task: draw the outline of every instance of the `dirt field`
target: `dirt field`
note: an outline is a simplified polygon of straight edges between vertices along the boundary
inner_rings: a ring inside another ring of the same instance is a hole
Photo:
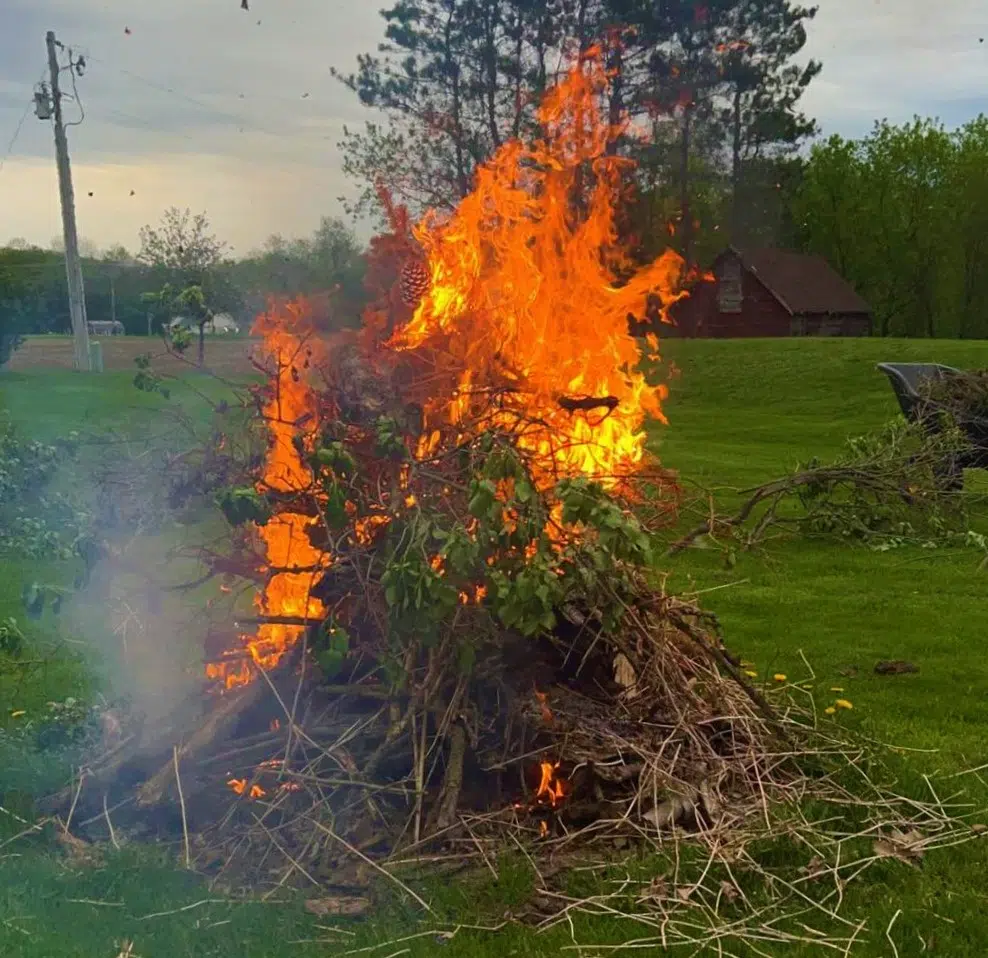
[[[159,338],[118,336],[98,338],[102,345],[104,368],[108,371],[136,371],[135,357],[150,352],[154,358],[154,367],[161,372],[175,374],[189,368],[189,364],[169,355],[165,350]],[[6,368],[15,371],[34,369],[73,369],[73,349],[71,336],[33,336],[28,338],[12,356]],[[249,361],[249,354],[254,341],[246,339],[224,339],[212,338],[206,342],[206,366],[217,375],[234,377],[248,375],[253,371]],[[197,346],[193,344],[188,353],[194,364]]]

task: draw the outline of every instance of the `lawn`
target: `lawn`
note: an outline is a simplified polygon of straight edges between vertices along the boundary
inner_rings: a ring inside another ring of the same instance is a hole
[[[718,550],[691,551],[669,561],[672,586],[704,590],[704,604],[720,615],[730,647],[755,663],[760,677],[782,672],[802,680],[809,662],[822,692],[839,685],[855,707],[848,720],[877,739],[910,750],[900,762],[905,789],[926,789],[922,775],[949,774],[985,763],[988,717],[988,662],[980,646],[987,571],[981,571],[977,552],[905,549],[882,553],[826,541],[775,543],[727,568]],[[532,878],[522,864],[506,860],[500,881],[430,885],[426,890],[441,919],[424,919],[382,891],[371,918],[330,933],[316,926],[298,903],[230,902],[171,865],[162,852],[116,854],[100,865],[82,865],[40,843],[0,847],[0,954],[14,958],[112,958],[131,940],[135,957],[324,955],[391,941],[433,928],[489,923],[522,897]],[[723,503],[736,499],[738,490],[778,476],[803,459],[833,456],[848,436],[872,431],[898,413],[891,388],[873,366],[881,360],[934,360],[962,367],[988,367],[988,344],[857,340],[675,341],[665,351],[679,368],[666,409],[670,425],[652,430],[663,463]],[[883,931],[899,909],[892,936],[899,955],[983,956],[988,948],[984,920],[984,843],[928,855],[921,868],[895,867],[849,889],[845,915],[871,918],[873,933],[854,955],[895,955]],[[0,375],[0,406],[27,430],[46,437],[117,422],[119,428],[152,430],[161,420],[161,399],[136,393],[124,372],[90,378],[31,369]],[[567,932],[542,935],[511,927],[496,935],[466,930],[451,939],[429,935],[381,948],[375,955],[519,956],[556,954],[571,941]],[[0,723],[14,710],[40,708],[46,700],[84,693],[89,683],[83,665],[56,654],[48,667],[0,687]],[[0,619],[18,616],[21,583],[56,571],[7,562],[0,577]],[[915,675],[876,677],[871,669],[879,658],[908,659],[920,667]],[[601,941],[635,933],[601,919],[581,937]],[[30,628],[28,637],[39,650],[53,643],[50,621]],[[936,787],[978,787],[974,797],[988,804],[976,776],[965,776]],[[329,939],[336,944],[303,944],[301,939]],[[178,398],[194,407],[190,392]],[[795,947],[779,954],[810,953]]]

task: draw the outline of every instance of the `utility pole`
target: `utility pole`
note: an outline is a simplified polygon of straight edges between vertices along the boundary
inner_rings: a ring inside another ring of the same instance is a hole
[[[64,239],[64,249],[70,313],[74,340],[74,365],[77,370],[86,371],[91,370],[83,276],[79,253],[73,188],[67,140],[63,121],[62,100],[59,83],[60,66],[58,60],[58,50],[61,45],[57,42],[54,32],[48,31],[46,39],[50,77],[54,133]],[[70,70],[75,67],[70,63]]]

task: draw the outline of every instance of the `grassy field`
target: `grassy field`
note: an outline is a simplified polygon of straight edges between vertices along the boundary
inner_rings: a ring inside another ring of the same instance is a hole
[[[903,765],[904,788],[926,789],[922,775],[946,775],[985,763],[988,716],[988,659],[981,648],[988,571],[981,571],[977,552],[905,549],[882,553],[826,541],[775,543],[727,568],[716,550],[689,552],[669,562],[672,586],[708,590],[703,603],[721,616],[731,648],[753,661],[762,677],[780,671],[800,680],[811,663],[820,689],[839,684],[855,707],[848,720],[874,737],[911,750]],[[426,888],[441,919],[423,919],[383,891],[371,918],[328,934],[298,904],[226,901],[171,865],[163,853],[126,851],[96,865],[75,862],[39,844],[0,846],[0,955],[16,958],[114,958],[129,940],[135,956],[299,956],[332,954],[378,944],[447,924],[487,924],[523,897],[532,879],[523,864],[506,861],[499,881]],[[833,456],[847,437],[875,429],[898,413],[891,389],[873,365],[882,360],[935,360],[962,367],[988,367],[988,344],[854,340],[784,341],[678,341],[665,350],[681,370],[666,408],[670,424],[653,431],[663,462],[722,501],[736,499],[737,490],[780,475],[802,459]],[[871,918],[872,931],[855,954],[974,958],[988,952],[984,890],[985,842],[928,855],[921,868],[890,867],[847,890],[846,916]],[[17,368],[0,375],[0,403],[28,432],[48,436],[116,421],[150,429],[158,419],[160,399],[135,393],[123,371],[86,380],[71,373]],[[568,932],[541,935],[511,927],[496,935],[466,930],[451,940],[429,935],[381,948],[375,955],[552,956],[571,943]],[[0,687],[0,723],[14,710],[40,708],[44,701],[86,691],[87,677],[80,664],[56,657],[49,668]],[[42,571],[33,565],[6,563],[0,577],[0,619],[18,615],[20,585]],[[879,658],[906,658],[920,667],[915,675],[879,677],[871,669]],[[580,933],[586,940],[615,941],[635,933],[602,919]],[[977,799],[988,805],[988,792],[970,775],[940,787],[972,786]],[[39,649],[51,640],[49,622],[28,634]],[[883,931],[899,909],[891,945]],[[771,954],[810,954],[797,947]]]

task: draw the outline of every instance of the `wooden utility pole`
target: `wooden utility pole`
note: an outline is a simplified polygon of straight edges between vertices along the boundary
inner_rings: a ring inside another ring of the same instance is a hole
[[[67,141],[63,119],[59,79],[58,44],[54,32],[49,31],[46,37],[53,112],[53,123],[64,239],[64,247],[70,314],[74,341],[74,365],[77,370],[90,371],[89,342],[83,277],[79,253],[73,189]]]

